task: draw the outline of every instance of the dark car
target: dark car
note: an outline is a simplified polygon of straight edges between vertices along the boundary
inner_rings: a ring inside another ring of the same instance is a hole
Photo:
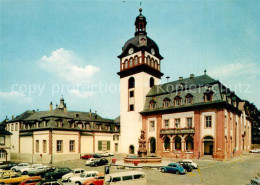
[[[86,159],[93,158],[93,154],[86,154],[82,156],[81,155],[81,159]]]
[[[58,168],[53,172],[51,172],[45,173],[44,178],[47,179],[59,179],[64,175],[70,172],[71,170],[72,169],[65,167],[61,167],[63,168]]]
[[[48,167],[50,166],[46,167],[45,169],[41,170],[37,170],[30,172],[28,172],[28,175],[31,176],[39,176],[44,177],[45,174],[49,172],[54,172],[56,168],[54,167]]]
[[[186,172],[186,171],[180,164],[176,163],[172,163],[168,164],[168,166],[165,166],[161,167],[161,172],[165,173],[166,172],[180,174],[185,174]]]
[[[101,155],[99,154],[93,154],[93,158],[101,158]]]
[[[194,167],[190,164],[192,163],[181,161],[179,161],[178,164],[179,164],[186,170],[188,171],[186,172],[192,172],[193,168]]]
[[[103,158],[99,159],[97,159],[90,163],[90,166],[97,166],[106,165],[108,162],[108,160]]]
[[[40,182],[37,184],[35,185],[63,185],[61,183],[56,180],[51,179],[47,179],[45,180],[44,180]]]
[[[12,167],[17,166],[17,163],[10,163],[6,165],[1,167],[0,169],[6,170],[10,170]]]

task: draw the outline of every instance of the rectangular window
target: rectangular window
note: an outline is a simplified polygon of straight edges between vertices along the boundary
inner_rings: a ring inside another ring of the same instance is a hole
[[[47,151],[47,141],[45,140],[43,140],[43,153],[46,153]]]
[[[134,105],[132,103],[129,107],[129,111],[134,111]]]
[[[61,140],[57,140],[57,152],[62,152],[63,150],[63,141]]]
[[[102,151],[102,141],[98,141],[98,151]]]
[[[11,131],[14,131],[14,124],[12,122],[11,127]]]
[[[107,150],[110,150],[110,141],[107,141]]]
[[[164,120],[164,128],[169,128],[169,120]]]
[[[188,128],[192,128],[192,118],[187,118],[187,126]]]
[[[19,130],[18,129],[18,123],[15,123],[15,131]]]
[[[151,132],[155,131],[155,122],[154,121],[150,121],[149,126],[149,128],[150,132]]]
[[[175,126],[176,128],[180,128],[180,119],[178,118],[179,119],[175,119]]]
[[[130,97],[134,97],[134,91],[130,91]]]
[[[5,136],[1,136],[0,139],[0,145],[5,145]]]
[[[211,128],[212,126],[212,117],[211,116],[207,116],[205,117],[206,123],[206,128]]]
[[[36,151],[38,154],[39,150],[39,140],[36,140]]]
[[[75,150],[75,140],[70,140],[69,143],[69,150],[70,152],[74,152]]]

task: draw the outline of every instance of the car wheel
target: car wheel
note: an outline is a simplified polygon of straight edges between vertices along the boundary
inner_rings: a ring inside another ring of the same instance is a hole
[[[24,171],[23,174],[26,175],[29,173],[26,171]]]
[[[177,169],[176,174],[178,175],[180,173]]]
[[[95,164],[95,168],[96,167],[99,165]]]
[[[163,168],[161,168],[161,172],[164,173],[165,173],[165,169]]]
[[[81,185],[81,182],[76,182],[77,185]]]

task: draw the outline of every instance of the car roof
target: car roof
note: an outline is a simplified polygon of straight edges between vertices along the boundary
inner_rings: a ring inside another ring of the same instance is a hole
[[[171,164],[175,164],[176,165],[178,163],[170,163],[167,165]]]
[[[132,175],[141,174],[145,175],[145,173],[140,171],[128,171],[124,172],[121,172],[109,174],[109,176],[114,177],[122,176],[127,175]]]
[[[100,172],[96,171],[85,171],[83,174],[96,173],[98,174]]]
[[[75,169],[71,169],[74,170],[86,170],[82,168],[73,168]]]

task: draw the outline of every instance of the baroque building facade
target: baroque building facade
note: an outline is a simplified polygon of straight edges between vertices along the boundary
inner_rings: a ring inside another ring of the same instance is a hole
[[[217,159],[224,159],[239,155],[244,151],[249,151],[251,143],[251,124],[247,109],[246,102],[240,99],[236,94],[226,87],[220,82],[207,75],[205,70],[203,75],[197,76],[191,74],[189,78],[180,77],[179,80],[163,84],[160,81],[163,74],[161,71],[161,61],[163,58],[160,54],[158,45],[151,39],[147,35],[146,28],[147,22],[145,16],[142,15],[142,9],[140,9],[140,15],[136,17],[135,26],[135,36],[127,41],[122,48],[122,52],[118,57],[120,60],[120,72],[118,72],[120,79],[120,119],[121,127],[120,152],[124,153],[137,154],[138,146],[138,139],[142,130],[145,130],[145,137],[147,141],[147,149],[148,153],[166,157],[183,158],[199,158],[207,155]]]
[[[52,103],[50,103],[50,111],[27,111],[9,121],[6,122],[6,130],[12,133],[11,138],[11,157],[12,161],[18,161],[36,163],[41,162],[50,163],[67,160],[79,159],[82,154],[91,153],[101,153],[107,151],[115,153],[118,152],[119,142],[120,125],[118,119],[114,120],[103,118],[96,113],[88,112],[68,111],[63,98],[61,98],[60,105],[53,109]]]

